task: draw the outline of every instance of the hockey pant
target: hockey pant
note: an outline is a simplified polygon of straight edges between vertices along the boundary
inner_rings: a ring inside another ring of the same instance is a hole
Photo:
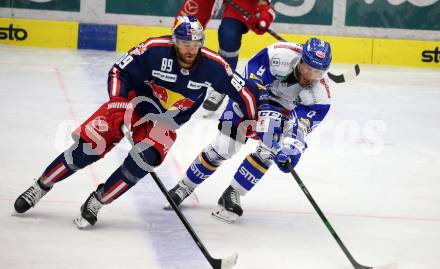
[[[219,53],[228,63],[233,70],[235,70],[238,62],[239,51],[241,46],[242,35],[248,31],[247,27],[244,23],[239,20],[231,18],[223,18],[219,27],[218,31],[219,49]]]
[[[132,136],[135,143],[127,156],[121,166],[116,169],[106,182],[98,187],[98,198],[104,203],[109,203],[120,196],[134,185],[142,178],[146,176],[151,169],[161,164],[176,138],[175,131],[166,129],[158,122],[148,121],[132,129]],[[104,157],[122,139],[113,136],[109,129],[106,118],[107,110],[107,103],[105,103],[77,129],[72,134],[75,144],[57,157],[46,169],[41,176],[40,180],[44,185],[49,186],[66,178],[78,170]],[[138,117],[132,117],[132,124]]]

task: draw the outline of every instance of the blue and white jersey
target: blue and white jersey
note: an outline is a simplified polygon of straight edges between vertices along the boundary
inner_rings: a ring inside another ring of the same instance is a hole
[[[184,69],[179,65],[174,45],[170,36],[156,38],[151,38],[140,44],[121,57],[109,72],[108,89],[110,97],[115,96],[130,97],[134,91],[136,97],[145,97],[143,101],[136,106],[136,111],[142,116],[149,114],[165,114],[170,115],[178,127],[189,120],[191,116],[200,106],[205,98],[208,87],[212,86],[228,96],[238,104],[247,119],[255,119],[257,110],[258,90],[255,84],[244,79],[239,75],[231,70],[228,64],[217,53],[205,48],[201,49],[195,64],[191,69]]]
[[[296,118],[300,126],[304,128],[305,134],[310,133],[312,129],[320,123],[328,113],[330,106],[330,93],[329,80],[325,72],[322,77],[311,82],[311,84],[305,87],[301,86],[296,80],[293,74],[294,68],[301,59],[302,45],[288,42],[278,42],[262,50],[250,59],[246,65],[244,71],[244,77],[254,81],[258,85],[260,89],[267,88],[270,103],[283,108],[292,118]],[[225,111],[234,108],[231,99]],[[240,120],[237,118],[232,120],[234,125],[240,124]],[[223,114],[219,121],[228,120]]]

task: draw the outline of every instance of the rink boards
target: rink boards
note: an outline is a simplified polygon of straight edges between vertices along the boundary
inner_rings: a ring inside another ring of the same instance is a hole
[[[150,37],[170,34],[170,28],[164,27],[124,25],[111,25],[89,24],[73,22],[25,19],[0,18],[0,44],[5,44],[21,46],[56,48],[79,49],[89,49],[125,51]],[[317,36],[331,42],[333,51],[333,59],[335,63],[348,63],[371,64],[440,68],[440,42],[426,41],[350,37],[340,36]],[[251,32],[243,36],[242,46],[239,57],[248,58],[266,46],[276,41],[270,34],[259,36]],[[218,51],[217,30],[208,29],[206,46],[214,51]],[[282,37],[289,41],[302,43],[311,36],[306,35],[284,34],[280,33]]]

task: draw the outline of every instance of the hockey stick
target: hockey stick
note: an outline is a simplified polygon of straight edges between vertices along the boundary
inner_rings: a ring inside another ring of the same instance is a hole
[[[154,171],[151,171],[150,173],[155,182],[158,186],[161,191],[166,198],[173,209],[193,239],[194,241],[210,264],[214,269],[228,269],[233,267],[236,263],[238,258],[238,254],[232,255],[226,258],[220,259],[213,258],[208,251],[187,220],[171,198],[167,190],[160,179]],[[128,139],[132,146],[135,145],[129,130],[128,129],[125,124],[120,127],[125,137]]]
[[[344,73],[337,75],[330,72],[327,72],[328,77],[336,83],[341,83],[349,81],[353,79],[357,76],[358,76],[360,72],[360,68],[358,64],[357,64],[355,65],[354,65],[353,69]],[[231,0],[224,0],[225,2],[229,4],[243,15],[246,20],[249,16],[249,13],[237,4]],[[267,32],[279,41],[286,42],[286,40],[274,31],[268,27]]]
[[[398,266],[395,264],[390,264],[382,266],[375,267],[365,266],[358,263],[353,257],[335,231],[326,217],[317,204],[304,184],[290,163],[288,163],[288,168],[290,172],[306,196],[326,226],[329,231],[337,242],[340,247],[355,269],[392,269]]]

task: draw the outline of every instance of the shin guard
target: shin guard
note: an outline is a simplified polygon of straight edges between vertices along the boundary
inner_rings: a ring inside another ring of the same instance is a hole
[[[234,176],[234,180],[232,181],[231,186],[232,186],[239,191],[241,195],[245,194],[255,186],[264,175],[267,171],[269,167],[266,164],[253,154],[249,154],[242,162]]]

